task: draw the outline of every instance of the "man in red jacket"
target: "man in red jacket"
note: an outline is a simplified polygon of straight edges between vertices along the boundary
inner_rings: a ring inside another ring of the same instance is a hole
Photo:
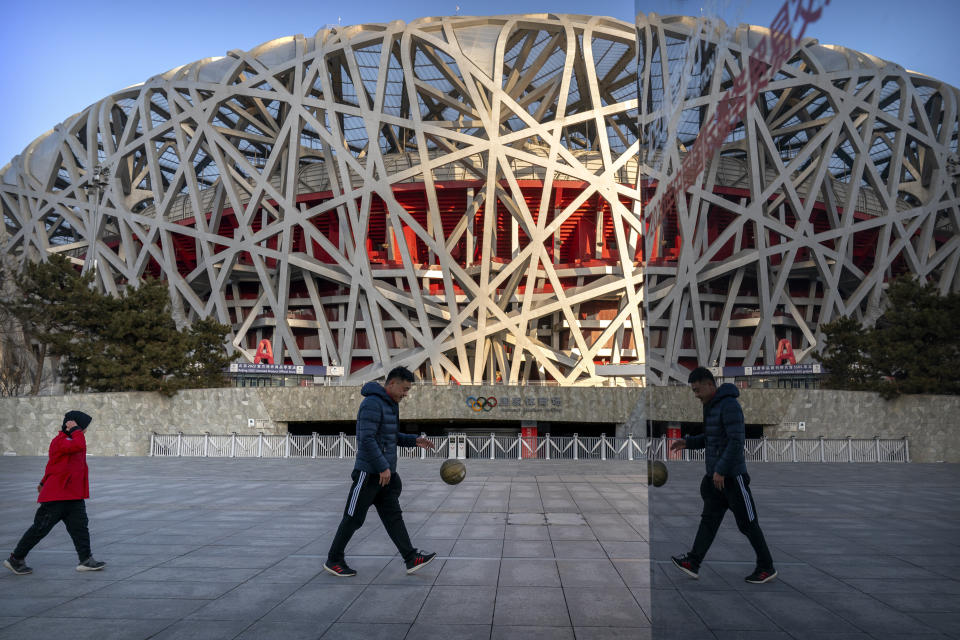
[[[60,433],[52,440],[49,450],[49,458],[43,478],[38,486],[40,508],[36,512],[34,523],[22,537],[14,551],[3,564],[17,575],[32,574],[32,569],[25,564],[25,559],[30,550],[46,536],[58,522],[63,521],[78,553],[80,564],[76,567],[77,571],[100,571],[106,563],[94,560],[91,553],[87,514],[84,500],[89,497],[88,469],[85,458],[86,446],[84,431],[92,421],[92,417],[80,411],[70,411],[65,414]]]

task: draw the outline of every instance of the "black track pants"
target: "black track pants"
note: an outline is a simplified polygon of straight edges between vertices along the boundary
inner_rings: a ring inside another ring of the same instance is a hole
[[[405,561],[410,559],[416,554],[416,550],[412,545],[403,519],[399,501],[402,485],[399,475],[394,472],[387,486],[383,487],[379,486],[379,474],[354,469],[351,475],[353,483],[348,494],[344,514],[328,553],[328,561],[343,561],[346,547],[351,538],[364,522],[368,510],[371,505],[375,506],[386,531]]]
[[[88,519],[85,507],[85,500],[75,500],[54,501],[41,503],[36,513],[33,525],[25,532],[13,553],[14,556],[22,560],[53,528],[58,522],[63,521],[76,549],[80,563],[91,557],[90,540],[88,528]]]
[[[691,553],[698,561],[702,562],[714,539],[727,509],[734,513],[738,529],[747,537],[756,554],[756,562],[758,567],[765,569],[773,569],[773,562],[758,521],[756,506],[749,488],[750,479],[748,474],[725,477],[723,490],[719,490],[714,486],[712,475],[705,475],[701,483],[700,490],[704,505],[699,526]]]

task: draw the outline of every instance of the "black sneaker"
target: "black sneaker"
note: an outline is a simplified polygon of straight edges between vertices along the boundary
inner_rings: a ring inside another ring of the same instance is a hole
[[[745,581],[752,584],[762,584],[770,581],[777,577],[778,573],[774,568],[764,569],[756,568],[753,573],[746,577]]]
[[[329,573],[338,577],[352,577],[357,575],[357,572],[349,567],[344,561],[336,561],[336,562],[328,560],[323,565],[324,570]]]
[[[682,556],[672,556],[671,558],[673,562],[678,568],[689,576],[697,580],[699,576],[699,563],[694,560],[689,553]]]
[[[30,574],[34,571],[24,563],[25,561],[17,558],[11,554],[3,563],[3,565],[17,575],[25,575]]]
[[[106,562],[97,561],[91,556],[76,566],[76,570],[80,572],[89,571],[97,571],[101,570],[106,566]]]
[[[428,564],[436,557],[437,553],[432,553],[424,554],[419,552],[410,560],[406,562],[406,574],[412,574]]]

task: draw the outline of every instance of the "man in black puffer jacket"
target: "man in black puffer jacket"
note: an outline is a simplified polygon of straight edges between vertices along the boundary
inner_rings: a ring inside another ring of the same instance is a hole
[[[407,573],[412,574],[433,560],[436,554],[418,552],[412,545],[402,515],[399,500],[402,488],[400,477],[396,472],[397,460],[397,446],[434,448],[434,444],[426,438],[398,432],[399,403],[408,393],[414,380],[413,374],[405,368],[399,367],[389,371],[385,385],[370,381],[362,387],[361,394],[365,397],[359,408],[356,431],[357,445],[355,466],[351,476],[353,481],[348,495],[343,517],[328,553],[324,568],[327,572],[339,577],[352,577],[357,573],[347,565],[344,557],[347,544],[353,535],[362,525],[369,507],[374,505],[387,532],[405,561]]]
[[[775,578],[777,573],[758,522],[756,508],[750,489],[744,454],[745,427],[742,410],[737,399],[739,392],[735,385],[726,382],[718,388],[711,372],[702,366],[691,371],[688,379],[694,394],[703,405],[704,434],[686,437],[673,443],[670,449],[674,451],[705,448],[706,474],[701,482],[700,491],[704,503],[701,519],[692,550],[685,555],[671,557],[674,564],[693,578],[698,578],[699,568],[718,530],[727,508],[734,513],[738,528],[748,539],[756,554],[756,569],[744,580],[756,584],[765,583]]]

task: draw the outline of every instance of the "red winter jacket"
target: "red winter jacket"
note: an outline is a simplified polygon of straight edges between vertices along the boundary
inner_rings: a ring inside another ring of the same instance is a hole
[[[72,439],[62,432],[52,440],[49,450],[49,460],[41,483],[42,485],[38,499],[40,503],[55,501],[85,499],[89,498],[89,486],[88,469],[85,458],[86,452],[86,444],[83,431],[79,430],[72,433]]]

